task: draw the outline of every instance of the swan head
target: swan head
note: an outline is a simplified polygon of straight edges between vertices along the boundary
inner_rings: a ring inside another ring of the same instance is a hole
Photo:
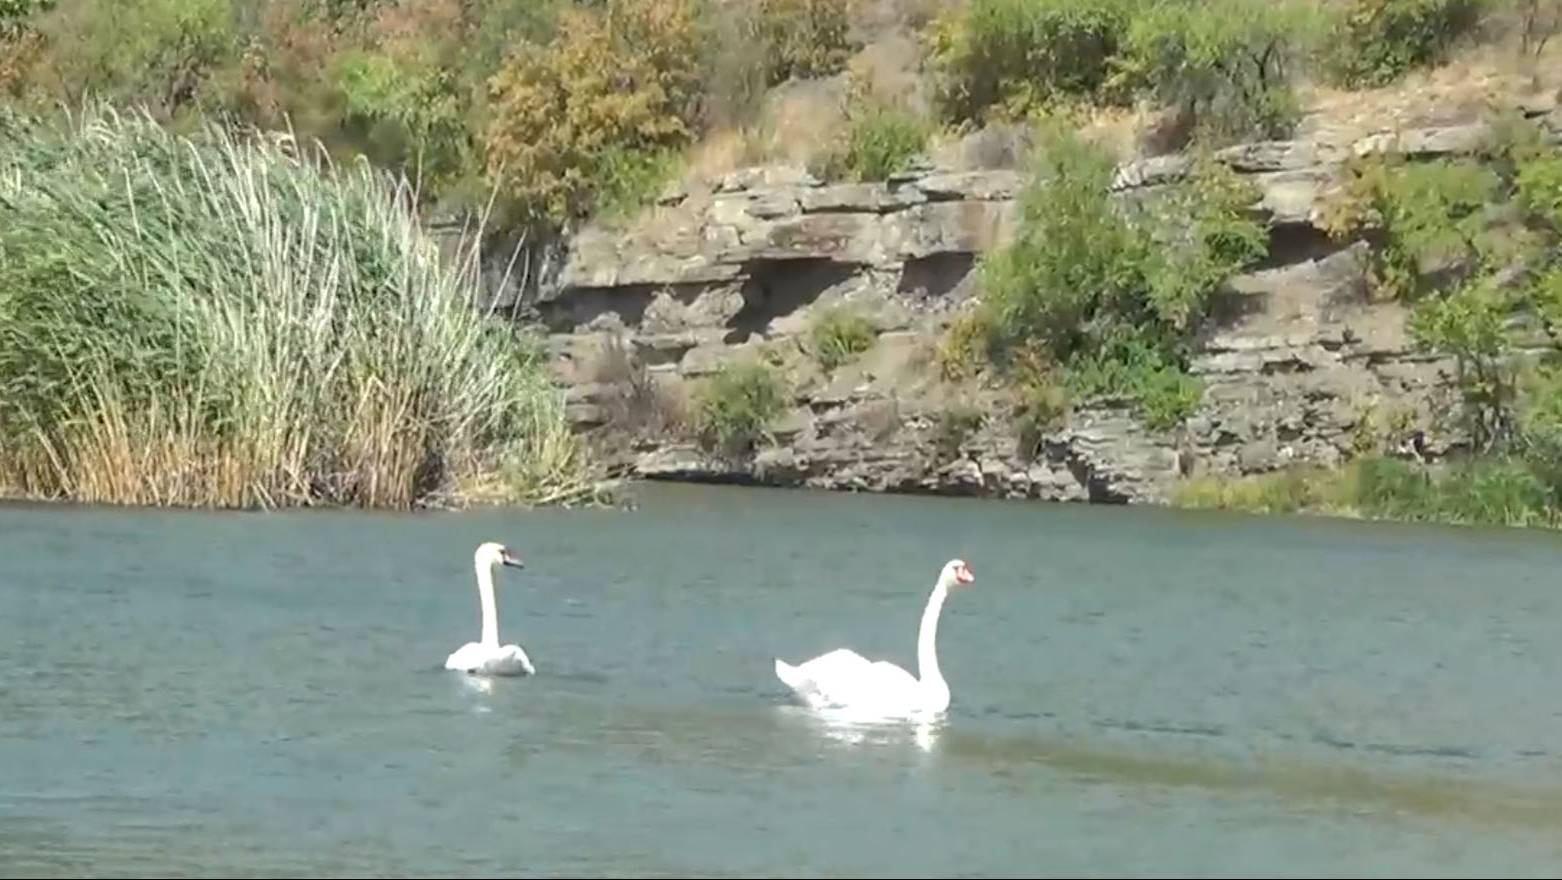
[[[940,582],[947,588],[970,585],[974,583],[974,575],[969,566],[964,560],[956,558],[946,563],[941,574]]]
[[[478,547],[475,556],[477,563],[481,566],[491,568],[497,565],[502,565],[519,569],[525,567],[518,555],[514,554],[503,545],[496,542],[486,542]]]

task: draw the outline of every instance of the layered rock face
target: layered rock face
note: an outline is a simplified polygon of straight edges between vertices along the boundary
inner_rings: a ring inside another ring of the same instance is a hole
[[[1452,363],[1415,348],[1406,331],[1403,305],[1373,300],[1365,282],[1367,245],[1334,243],[1320,230],[1319,207],[1350,156],[1392,150],[1425,157],[1478,150],[1487,132],[1477,123],[1354,138],[1255,143],[1224,150],[1218,158],[1257,184],[1271,233],[1270,259],[1222,291],[1192,367],[1205,389],[1196,414],[1175,431],[1150,430],[1120,401],[1086,401],[1050,433],[1022,438],[1015,426],[1013,399],[1000,388],[943,379],[933,357],[943,328],[978,288],[975,268],[982,253],[1006,241],[1015,229],[1020,178],[1012,169],[918,170],[879,184],[823,184],[798,169],[764,168],[735,172],[706,190],[674,192],[627,228],[588,227],[573,239],[560,275],[534,305],[550,331],[556,375],[569,388],[571,415],[580,428],[624,439],[615,449],[628,471],[651,478],[745,481],[854,490],[955,493],[1061,500],[1159,502],[1178,478],[1194,473],[1246,474],[1302,462],[1333,464],[1386,437],[1400,452],[1436,458],[1461,443]],[[691,390],[724,362],[762,355],[788,375],[788,404],[763,443],[743,454],[711,453],[679,427]],[[822,367],[808,328],[820,311],[844,306],[869,319],[875,336],[871,348],[829,371]],[[1186,157],[1165,156],[1120,167],[1113,188],[1123,198],[1143,197],[1187,172]],[[1562,134],[1562,111],[1545,108],[1532,114]]]

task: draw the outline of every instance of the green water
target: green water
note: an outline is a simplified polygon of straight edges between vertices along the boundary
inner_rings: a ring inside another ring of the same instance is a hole
[[[24,506],[0,508],[0,872],[7,876],[1552,876],[1562,849],[1562,535],[1167,511],[686,487],[647,487],[636,511],[500,511],[410,516],[336,512],[225,514]],[[911,666],[917,618],[940,565],[956,554],[970,561],[978,583],[949,601],[939,639],[953,701],[947,722],[932,728],[830,726],[789,705],[771,666],[842,646]],[[507,541],[529,567],[499,573],[500,638],[527,648],[540,675],[483,684],[440,668],[446,654],[478,635],[471,550],[488,539]]]

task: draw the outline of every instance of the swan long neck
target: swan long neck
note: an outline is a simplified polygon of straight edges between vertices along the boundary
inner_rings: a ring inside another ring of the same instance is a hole
[[[948,587],[944,580],[940,579],[933,589],[921,619],[918,642],[918,655],[919,677],[924,686],[947,689],[947,685],[942,675],[938,660],[936,646],[938,625],[942,609],[948,594]]]
[[[481,645],[495,649],[498,645],[498,633],[496,603],[493,582],[492,565],[480,560],[475,564],[481,604]]]

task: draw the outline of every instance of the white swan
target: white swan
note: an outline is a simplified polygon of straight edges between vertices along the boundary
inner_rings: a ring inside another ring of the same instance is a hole
[[[796,666],[775,659],[775,674],[804,704],[813,709],[845,710],[854,715],[861,713],[876,716],[913,716],[942,713],[950,703],[950,691],[939,667],[936,649],[937,627],[944,602],[953,587],[973,584],[974,576],[964,560],[952,559],[944,566],[930,596],[920,623],[917,656],[920,679],[895,664],[884,661],[871,662],[850,649],[837,649]]]
[[[481,606],[481,636],[479,642],[469,642],[450,654],[445,663],[445,669],[484,675],[530,675],[535,673],[535,668],[527,655],[517,644],[500,645],[498,639],[498,624],[492,572],[497,565],[503,565],[519,569],[524,568],[523,563],[504,546],[491,541],[479,546],[473,556]]]

